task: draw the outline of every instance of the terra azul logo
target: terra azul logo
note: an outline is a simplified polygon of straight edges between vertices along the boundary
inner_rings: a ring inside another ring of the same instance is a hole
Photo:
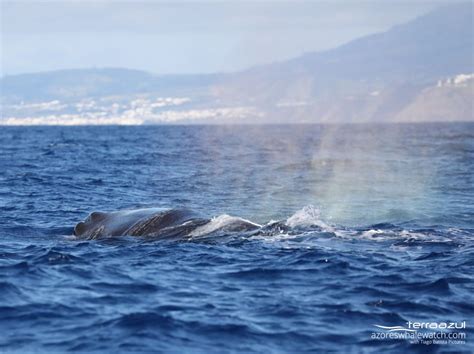
[[[416,322],[408,321],[406,323],[406,327],[400,326],[391,326],[373,325],[379,328],[390,332],[399,331],[415,332],[419,329],[431,329],[435,330],[442,329],[466,329],[466,321],[458,322]]]
[[[371,338],[375,340],[393,340],[397,339],[402,340],[407,340],[412,344],[435,345],[465,345],[467,336],[465,330],[467,326],[466,321],[458,322],[416,322],[408,321],[405,326],[393,326],[373,325],[383,331],[376,331],[371,333]]]

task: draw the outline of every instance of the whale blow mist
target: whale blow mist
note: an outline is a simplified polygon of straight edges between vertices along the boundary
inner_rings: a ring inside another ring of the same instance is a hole
[[[206,156],[211,173],[216,176],[224,175],[229,168],[241,174],[225,182],[228,186],[227,194],[238,196],[257,189],[258,199],[249,198],[243,203],[258,209],[258,213],[246,217],[279,218],[303,205],[314,204],[320,208],[323,218],[342,223],[366,221],[390,220],[401,215],[420,215],[428,208],[436,188],[436,170],[426,157],[436,152],[433,147],[417,140],[416,127],[402,124],[383,125],[357,124],[351,125],[324,125],[220,126],[204,132],[198,137],[199,148]],[[434,126],[432,133],[433,140],[437,138],[438,131],[443,126]],[[276,203],[281,207],[277,214],[269,212]],[[232,200],[228,207],[232,211],[234,207]],[[273,167],[278,172],[268,173]]]

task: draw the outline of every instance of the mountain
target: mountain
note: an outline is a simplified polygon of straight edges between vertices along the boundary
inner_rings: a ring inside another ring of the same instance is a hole
[[[287,71],[293,74],[304,72],[324,82],[339,80],[380,81],[394,83],[407,80],[428,81],[444,76],[451,76],[459,73],[472,71],[473,65],[473,13],[472,2],[443,7],[403,25],[396,26],[389,31],[365,37],[351,42],[338,48],[321,53],[309,53],[299,58],[277,65],[276,69]]]
[[[474,88],[473,4],[469,2],[445,6],[405,24],[396,26],[385,32],[364,37],[328,51],[307,53],[291,60],[254,67],[244,71],[227,74],[197,75],[173,75],[159,76],[136,70],[112,69],[67,70],[43,73],[8,76],[1,79],[2,97],[2,123],[7,124],[78,124],[217,123],[237,122],[241,123],[308,122],[390,122],[459,121],[474,120],[473,108]]]
[[[120,124],[146,124],[188,122],[203,122],[210,118],[217,119],[227,117],[235,111],[241,115],[243,110],[232,110],[216,107],[209,92],[211,86],[223,78],[225,74],[187,75],[154,75],[143,71],[117,68],[96,68],[92,69],[77,69],[7,76],[1,79],[1,109],[0,124],[15,125],[45,125]]]
[[[95,68],[93,69],[76,69],[6,76],[1,79],[2,95],[4,99],[15,100],[31,100],[76,99],[88,97],[120,95],[129,95],[143,93],[173,93],[174,91],[183,92],[208,86],[217,80],[219,74],[197,75],[154,75],[144,71],[119,68]]]
[[[249,102],[266,107],[268,120],[289,120],[288,116],[293,114],[292,119],[329,122],[334,121],[394,121],[403,120],[399,115],[409,105],[422,105],[426,100],[419,99],[420,95],[426,95],[425,90],[435,90],[438,81],[474,72],[473,33],[473,3],[462,3],[443,7],[403,25],[399,25],[385,32],[364,37],[329,51],[309,53],[292,60],[254,68],[237,74],[214,88],[217,95],[225,100]],[[471,88],[459,90],[455,84],[448,89],[438,87],[437,96],[443,96],[447,111],[460,101],[466,105],[472,100],[472,79],[463,83]],[[464,114],[460,116],[448,114],[446,120],[472,120],[472,108],[463,110]],[[431,110],[424,110],[421,106],[415,109],[420,115],[414,120],[430,120]],[[449,100],[453,94],[464,96],[465,100]]]

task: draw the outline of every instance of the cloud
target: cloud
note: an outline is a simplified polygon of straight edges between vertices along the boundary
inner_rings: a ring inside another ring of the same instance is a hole
[[[157,1],[49,1],[1,0],[1,14],[2,74],[100,66],[126,67],[145,70],[157,73],[190,73],[240,70],[250,66],[296,57],[305,52],[329,49],[360,36],[385,30],[395,24],[402,23],[434,8],[440,2],[410,1],[290,1],[175,1],[171,2]]]
[[[178,2],[134,1],[123,2],[101,1],[2,1],[2,30],[3,34],[22,33],[74,32],[112,32],[161,33],[199,31],[245,31],[305,28],[324,28],[343,25],[348,26],[370,26],[379,27],[395,21],[402,22],[434,7],[434,3],[428,2],[413,3],[380,1],[376,2],[320,2],[289,2],[277,1],[251,2],[231,1],[209,2]]]

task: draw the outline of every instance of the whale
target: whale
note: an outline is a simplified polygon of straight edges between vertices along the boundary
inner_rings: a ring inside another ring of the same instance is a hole
[[[73,234],[76,238],[93,240],[105,237],[120,236],[132,236],[151,237],[161,239],[188,239],[221,231],[226,232],[251,231],[259,228],[262,226],[241,218],[224,215],[211,219],[203,217],[199,214],[187,209],[175,209],[165,210],[158,208],[145,208],[147,209],[123,210],[108,212],[95,211],[89,214],[84,220],[79,222],[75,225]]]

